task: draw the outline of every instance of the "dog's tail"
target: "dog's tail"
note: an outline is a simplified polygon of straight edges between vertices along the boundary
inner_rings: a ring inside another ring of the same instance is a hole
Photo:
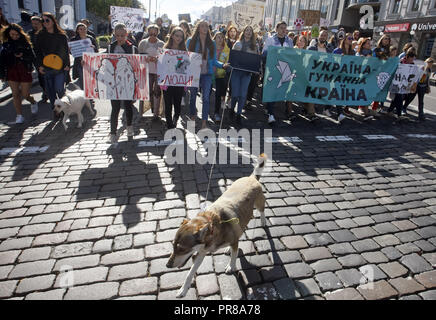
[[[257,164],[255,168],[254,169],[253,174],[257,180],[259,180],[263,172],[267,159],[267,158],[266,154],[262,153],[263,154],[259,155]]]

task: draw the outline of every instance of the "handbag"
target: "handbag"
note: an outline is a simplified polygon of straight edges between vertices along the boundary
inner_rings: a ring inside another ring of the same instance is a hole
[[[58,70],[58,71],[62,69],[63,63],[62,59],[57,55],[55,54],[49,54],[43,58],[43,66],[56,70]]]

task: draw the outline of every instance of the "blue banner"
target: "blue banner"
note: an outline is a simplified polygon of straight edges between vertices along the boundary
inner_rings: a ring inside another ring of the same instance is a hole
[[[367,58],[356,56],[346,56],[299,49],[276,47],[268,48],[267,62],[264,79],[263,102],[288,101],[295,101],[327,105],[344,105],[353,106],[368,105],[375,101],[385,101],[391,83],[399,63],[399,58],[391,58],[386,61],[371,57]]]

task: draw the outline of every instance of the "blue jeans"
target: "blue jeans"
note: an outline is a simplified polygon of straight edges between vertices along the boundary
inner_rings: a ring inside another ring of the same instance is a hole
[[[208,118],[210,106],[210,96],[212,85],[212,75],[208,74],[200,75],[200,86],[202,93],[202,120],[207,120]],[[198,88],[190,88],[190,115],[193,116],[197,115],[196,102]]]
[[[62,97],[65,93],[65,75],[63,69],[62,71],[46,70],[46,72],[44,76],[46,89],[45,87],[45,89],[49,98],[52,107],[54,107],[55,100]]]
[[[241,114],[244,106],[245,106],[248,89],[250,82],[251,78],[251,74],[248,72],[237,70],[233,70],[232,75],[231,81],[232,91],[231,106],[233,110],[237,102],[238,104],[237,114]]]

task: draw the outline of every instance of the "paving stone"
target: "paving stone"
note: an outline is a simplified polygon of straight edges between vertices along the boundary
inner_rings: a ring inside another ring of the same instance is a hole
[[[306,263],[302,262],[303,263],[299,263],[287,264],[284,266],[289,277],[293,279],[297,279],[306,278],[312,276],[313,272],[312,268],[308,265]]]
[[[431,288],[435,288],[436,286],[436,270],[434,270],[432,271],[426,272],[419,274],[415,276],[415,279],[427,288],[429,289]]]
[[[418,240],[420,241],[415,241],[413,244],[417,246],[421,250],[424,252],[434,252],[436,251],[436,247],[428,241],[424,240]]]
[[[112,247],[113,241],[112,239],[105,239],[97,241],[96,241],[92,249],[92,252],[95,253],[107,253],[112,251]]]
[[[120,296],[130,296],[139,295],[156,294],[158,290],[158,277],[144,277],[146,278],[127,280],[122,282],[120,286],[119,293]]]
[[[279,294],[273,284],[269,283],[263,283],[265,284],[258,285],[247,289],[247,300],[277,300],[280,298]]]
[[[311,224],[302,224],[300,225],[292,225],[291,227],[294,233],[297,234],[304,234],[313,233],[319,231]]]
[[[357,240],[357,239],[349,230],[343,229],[342,230],[332,231],[329,232],[329,234],[335,241],[340,242],[349,242]]]
[[[349,254],[349,255],[338,257],[338,260],[341,265],[345,267],[354,267],[361,266],[367,263],[366,262],[366,261],[361,255],[357,254]]]
[[[87,256],[83,256],[67,258],[57,260],[55,265],[53,269],[53,271],[59,271],[66,266],[70,267],[73,269],[81,269],[85,268],[94,267],[98,265],[100,260],[100,256],[98,255],[85,255]]]
[[[378,266],[391,278],[395,278],[403,276],[407,274],[408,272],[408,270],[398,262],[394,261],[389,263],[381,264]]]
[[[238,275],[241,279],[245,287],[248,287],[256,285],[262,282],[262,279],[258,270],[253,269],[250,269],[246,270],[242,270],[238,272]]]
[[[406,243],[416,241],[421,239],[421,235],[420,237],[415,231],[406,231],[404,232],[400,232],[395,234],[395,235],[402,243]]]
[[[21,254],[18,259],[19,262],[25,262],[48,259],[50,255],[51,249],[50,247],[41,247],[39,248],[32,248],[23,250]],[[1,261],[1,256],[0,259]]]
[[[25,300],[62,300],[64,295],[66,291],[66,289],[54,289],[56,290],[52,290],[43,292],[33,292],[29,294],[25,297]]]
[[[12,251],[0,252],[0,265],[13,264],[22,251],[20,250],[10,250]]]
[[[393,221],[392,224],[394,224],[398,229],[402,231],[406,231],[411,230],[417,228],[417,227],[415,224],[408,220],[402,220],[398,221]]]
[[[408,255],[404,256],[400,259],[400,262],[408,268],[412,273],[417,274],[427,271],[429,271],[433,270],[432,266],[423,258],[417,254],[413,253]]]
[[[307,224],[309,223],[310,224],[314,222],[314,219],[309,215],[305,214],[303,215],[291,216],[288,218],[290,221],[291,222],[290,225],[294,225]]]
[[[245,294],[241,290],[238,284],[235,280],[234,276],[230,275],[222,274],[218,276],[218,281],[220,289],[220,292],[223,300],[240,300],[245,298]]]
[[[205,275],[197,275],[195,281],[199,297],[200,296],[208,296],[216,293],[219,292],[219,288],[217,280],[217,276],[214,274],[209,274]]]
[[[108,267],[95,267],[91,268],[76,270],[70,268],[62,270],[63,272],[59,273],[54,286],[57,288],[66,288],[79,285],[89,284],[97,282],[103,282],[107,280],[107,276],[109,269]]]
[[[3,266],[0,266],[0,279],[7,279],[8,276],[11,271],[14,267],[14,265],[7,265]]]
[[[82,242],[80,243],[76,243],[56,246],[52,252],[51,255],[52,258],[57,259],[67,257],[78,256],[83,255],[87,255],[91,254],[93,243],[91,242]]]
[[[306,262],[310,262],[318,260],[320,260],[332,257],[332,256],[329,250],[325,247],[314,247],[316,248],[311,248],[300,250],[300,252]]]
[[[273,265],[267,254],[259,254],[261,255],[243,256],[237,260],[236,265],[236,266],[238,270],[242,269],[259,268]],[[228,264],[229,258],[227,258],[226,264]],[[216,263],[215,266],[216,268]]]
[[[406,243],[395,247],[404,255],[406,255],[415,252],[420,252],[421,250],[419,247],[412,243]]]
[[[296,280],[295,283],[301,295],[301,296],[305,297],[315,295],[320,295],[321,291],[316,281],[312,278],[310,278],[306,279]]]
[[[370,263],[375,263],[375,264],[388,262],[389,260],[383,253],[379,251],[374,251],[376,252],[366,252],[362,253],[362,257],[367,261]]]
[[[280,299],[287,300],[293,300],[301,297],[300,293],[299,293],[295,284],[295,282],[288,278],[282,278],[284,279],[277,280],[273,282],[273,284],[280,298]]]
[[[371,225],[375,223],[373,219],[367,216],[361,216],[359,217],[353,218],[353,221],[359,226],[366,226]]]
[[[327,259],[314,262],[315,263],[310,264],[310,266],[315,272],[316,273],[320,273],[328,271],[333,271],[340,270],[342,267],[339,263],[336,258],[330,258],[332,259]]]
[[[117,296],[118,294],[119,283],[115,282],[106,282],[102,283],[98,283],[84,286],[76,286],[68,289],[68,290],[64,297],[65,300],[102,300],[111,299]]]
[[[401,252],[397,249],[394,247],[386,247],[382,249],[381,248],[381,252],[385,254],[391,261],[393,260],[397,260],[398,258],[402,256]]]
[[[55,228],[55,224],[53,223],[48,223],[44,224],[40,224],[28,225],[21,228],[18,234],[19,237],[38,235],[42,234],[49,233]]]
[[[268,267],[264,267],[260,269],[260,272],[264,281],[267,282],[275,281],[276,280],[287,277],[287,275],[283,267],[275,265],[275,266]]]
[[[178,293],[179,289],[175,290],[165,291],[159,291],[157,298],[159,300],[185,300],[197,300],[196,292],[194,288],[190,288],[187,292],[186,296],[182,298],[176,298],[176,297]]]
[[[269,260],[273,262],[274,265],[282,265],[287,263],[298,262],[302,261],[302,257],[298,251],[283,251],[279,252],[272,252],[268,253]]]
[[[336,275],[337,275],[344,285],[346,287],[354,286],[366,282],[366,278],[356,269],[345,269],[347,270],[342,270],[336,271]]]
[[[123,264],[141,261],[144,260],[144,250],[142,249],[129,249],[131,250],[127,250],[119,251],[107,254],[102,256],[100,264],[103,265],[110,265]]]
[[[173,249],[172,243],[168,242],[164,242],[166,243],[162,243],[150,245],[145,247],[146,258],[153,258],[164,257],[168,256],[172,253]]]
[[[411,278],[397,278],[389,280],[389,282],[399,293],[401,295],[411,294],[425,290],[425,287],[420,284],[413,279]]]
[[[335,255],[338,256],[345,255],[353,253],[357,252],[356,251],[351,245],[350,243],[336,243],[328,246],[329,250]]]
[[[334,241],[328,233],[311,233],[313,234],[308,234],[304,235],[304,238],[311,247],[324,246],[325,246],[334,242]]]
[[[325,295],[326,300],[364,300],[364,299],[358,291],[354,288],[344,288],[346,289],[341,289],[331,292],[327,292]]]
[[[362,296],[367,300],[379,300],[392,298],[397,296],[398,292],[385,280],[375,282],[361,285],[356,288]]]
[[[53,285],[56,276],[54,275],[44,275],[46,276],[41,276],[30,278],[26,278],[21,280],[18,285],[16,291],[17,294],[21,294],[34,291],[40,291],[48,289]]]
[[[42,235],[35,237],[35,238],[33,242],[33,246],[37,246],[54,245],[59,244],[65,242],[68,236],[68,233],[56,233],[52,234]]]
[[[339,278],[332,272],[327,272],[323,273],[317,274],[315,276],[316,281],[318,282],[319,286],[323,292],[338,289],[343,288],[343,286]]]
[[[372,227],[368,227],[368,226],[366,227],[354,228],[350,230],[358,239],[362,239],[374,237],[378,235],[378,234]]]
[[[416,230],[417,233],[422,237],[426,239],[431,238],[436,236],[436,226],[429,226],[427,227],[421,228]]]
[[[307,248],[309,246],[308,245],[303,237],[304,236],[287,236],[285,237],[280,238],[280,239],[287,248],[292,250],[297,249]]]
[[[436,290],[428,290],[430,291],[426,291],[419,294],[424,300],[436,300]]]
[[[374,240],[370,239],[365,239],[363,240],[362,240],[351,242],[351,245],[359,252],[363,252],[376,250],[380,248],[380,247]]]
[[[9,279],[21,278],[40,275],[49,274],[53,268],[55,262],[54,258],[49,260],[43,260],[23,263],[17,264],[14,268],[9,275]]]
[[[148,261],[143,262],[133,263],[123,265],[119,265],[115,266],[110,269],[108,277],[108,281],[112,281],[123,280],[133,278],[141,278],[147,276]]]
[[[12,297],[13,294],[16,288],[18,282],[17,280],[14,280],[10,281],[1,281],[0,284],[0,298],[7,298]]]
[[[373,264],[369,264],[363,266],[359,268],[359,271],[363,274],[367,281],[367,283],[385,279],[387,278],[387,276],[377,265]]]
[[[386,247],[400,244],[400,240],[396,237],[393,235],[387,234],[385,235],[374,237],[374,240],[382,247]]]
[[[288,226],[278,226],[274,227],[270,227],[269,229],[269,233],[270,232],[272,237],[280,237],[289,236],[293,234],[293,233],[292,229]]]

